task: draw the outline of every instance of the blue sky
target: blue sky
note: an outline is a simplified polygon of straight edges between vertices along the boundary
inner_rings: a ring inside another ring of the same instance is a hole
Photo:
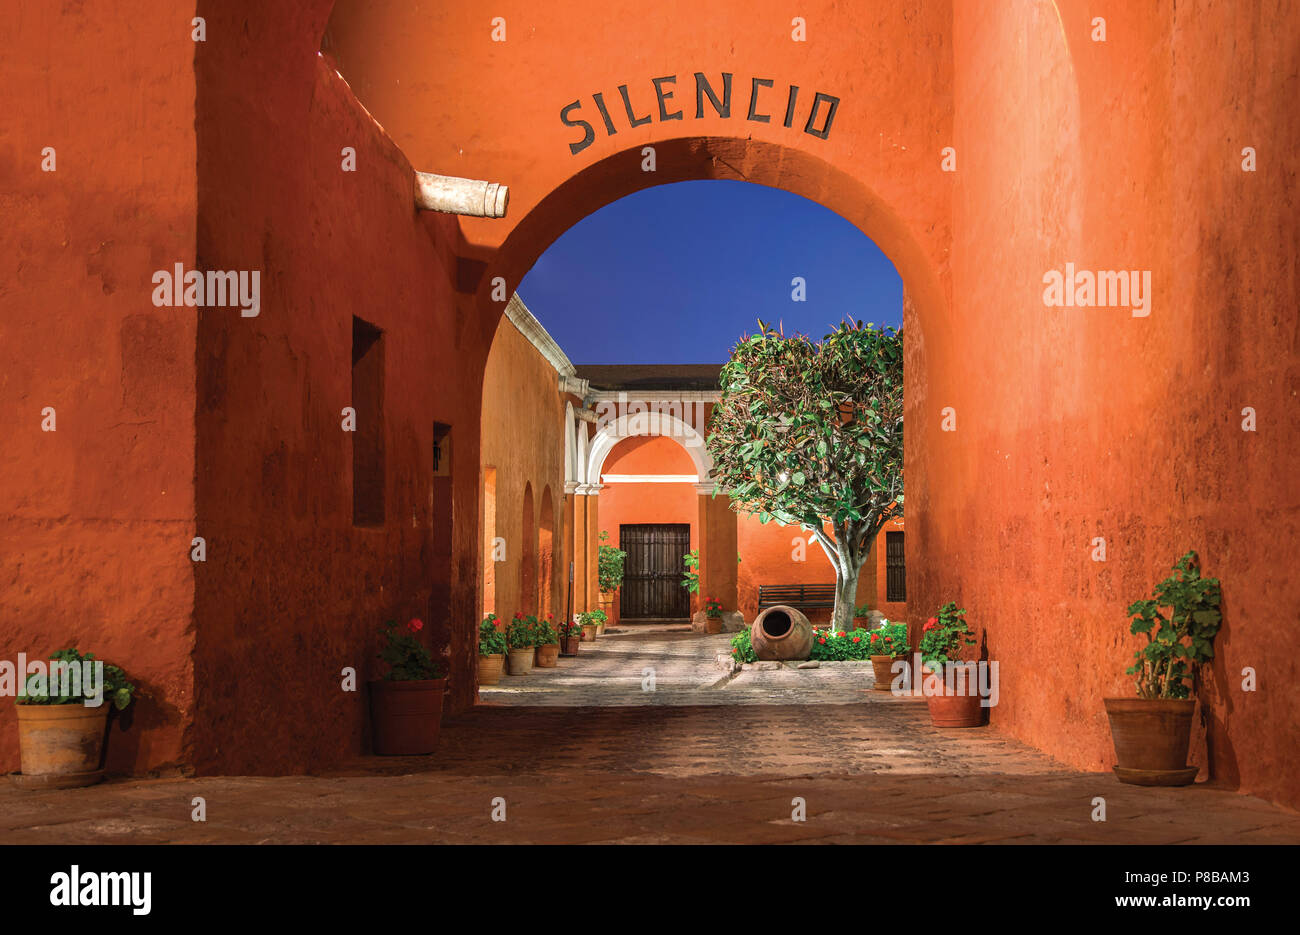
[[[583,219],[554,242],[520,283],[520,297],[576,364],[669,363],[722,363],[740,336],[755,331],[758,317],[819,338],[844,316],[901,327],[902,282],[892,264],[864,234],[834,212],[792,193],[744,182],[696,181],[657,186],[618,200]],[[805,278],[807,302],[791,301],[792,279]]]

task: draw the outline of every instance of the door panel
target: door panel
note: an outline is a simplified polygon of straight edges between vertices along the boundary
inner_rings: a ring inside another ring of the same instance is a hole
[[[690,524],[625,524],[620,526],[620,548],[627,552],[624,581],[620,593],[620,619],[684,619],[690,616],[690,593],[680,585],[685,568],[683,558],[690,550]]]

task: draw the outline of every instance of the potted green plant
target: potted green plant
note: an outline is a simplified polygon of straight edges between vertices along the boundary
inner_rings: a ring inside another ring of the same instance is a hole
[[[704,606],[706,634],[721,634],[722,626],[722,606],[721,602],[712,597],[707,597]]]
[[[976,685],[974,662],[964,661],[960,658],[964,646],[973,646],[976,642],[965,619],[965,611],[951,601],[941,607],[936,617],[932,617],[923,625],[919,648],[923,664],[924,691],[932,723],[935,727],[978,727],[983,723],[983,709]]]
[[[1199,669],[1213,657],[1213,642],[1221,624],[1221,589],[1219,579],[1201,577],[1198,553],[1189,550],[1173,567],[1173,573],[1154,587],[1153,598],[1133,602],[1126,612],[1133,616],[1129,633],[1146,636],[1146,644],[1134,652],[1134,664],[1125,671],[1135,677],[1136,697],[1103,698],[1111,729],[1117,762],[1113,769],[1120,781],[1143,785],[1185,785],[1194,781],[1199,768],[1186,765]]]
[[[508,673],[512,676],[521,676],[527,674],[533,667],[535,659],[535,618],[516,612],[507,628],[506,637],[508,648]]]
[[[21,771],[14,778],[19,785],[32,788],[71,788],[91,785],[103,779],[104,746],[110,710],[122,711],[131,703],[136,690],[121,668],[96,659],[93,653],[81,654],[76,648],[52,652],[48,671],[35,673],[26,678],[23,693],[16,699]]]
[[[598,561],[598,585],[600,593],[600,603],[607,606],[612,605],[616,592],[623,582],[626,552],[606,543],[609,532],[602,530],[599,536]]]
[[[581,627],[581,641],[586,642],[595,642],[597,635],[597,622],[592,611],[587,611],[578,615],[579,623]]]
[[[895,677],[893,670],[895,660],[905,657],[910,650],[906,623],[893,623],[885,619],[879,628],[866,633],[875,682],[873,688],[877,691],[890,691]]]
[[[553,615],[548,614],[545,620],[537,620],[534,629],[535,643],[535,666],[539,668],[548,668],[557,667],[560,650],[559,641],[559,635],[553,623]]]
[[[505,656],[507,649],[505,638],[499,628],[498,619],[496,613],[489,613],[480,623],[478,645],[479,656],[478,663],[478,682],[480,686],[498,684],[503,673]]]
[[[578,656],[579,647],[582,637],[583,626],[580,620],[580,616],[570,621],[562,621],[558,628],[560,643],[560,656]]]
[[[608,617],[606,613],[603,609],[597,609],[590,612],[591,619],[596,628],[595,632],[597,637],[604,635],[605,630]]]
[[[388,666],[386,676],[369,682],[374,753],[380,755],[415,755],[431,753],[436,748],[443,704],[446,668],[443,662],[435,659],[417,635],[423,628],[422,620],[413,617],[403,628],[390,619],[380,631],[386,643],[376,657]]]
[[[870,608],[868,604],[864,604],[859,606],[855,606],[853,613],[853,619],[854,629],[867,630],[868,628]]]

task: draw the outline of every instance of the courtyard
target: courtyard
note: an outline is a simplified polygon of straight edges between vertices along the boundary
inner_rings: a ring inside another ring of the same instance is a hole
[[[1300,844],[1300,816],[1255,798],[1204,784],[1178,790],[1121,785],[1110,773],[1075,771],[990,727],[949,731],[930,727],[924,701],[871,691],[870,666],[838,662],[811,669],[743,670],[730,677],[714,664],[728,637],[693,634],[686,627],[626,627],[581,647],[580,656],[482,690],[483,704],[445,719],[437,753],[418,757],[360,757],[332,771],[309,776],[118,779],[85,789],[33,792],[0,785],[0,841],[11,844],[404,843],[743,843]],[[656,670],[656,691],[641,690],[646,666]],[[1105,799],[1106,821],[1093,821],[1098,796]],[[202,797],[206,821],[194,821],[195,797]],[[803,799],[804,820],[795,820],[796,799]]]

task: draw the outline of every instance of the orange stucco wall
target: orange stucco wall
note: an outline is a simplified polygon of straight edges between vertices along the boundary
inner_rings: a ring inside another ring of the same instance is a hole
[[[484,367],[504,302],[492,298],[494,276],[513,286],[557,235],[598,207],[644,186],[688,178],[738,178],[784,188],[829,205],[890,255],[905,282],[909,600],[914,619],[951,597],[966,605],[1003,669],[993,724],[1076,766],[1102,770],[1113,760],[1100,698],[1127,690],[1126,608],[1189,546],[1225,584],[1225,624],[1203,693],[1207,727],[1194,753],[1223,784],[1300,805],[1300,779],[1285,759],[1300,740],[1295,654],[1300,581],[1283,562],[1300,540],[1296,213],[1291,207],[1300,123],[1289,78],[1300,68],[1300,11],[1230,2],[1127,4],[921,0],[885,5],[803,3],[809,42],[791,42],[789,5],[769,0],[679,10],[622,0],[498,4],[509,38],[497,44],[481,4],[354,0],[202,1],[208,41],[192,42],[188,14],[145,4],[34,9],[13,20],[3,69],[13,108],[0,148],[6,174],[4,382],[16,404],[0,407],[5,649],[41,652],[73,639],[134,669],[153,695],[114,750],[136,770],[183,762],[207,771],[288,772],[364,750],[364,695],[338,691],[339,668],[370,666],[373,627],[388,614],[435,613],[453,662],[452,705],[468,703],[480,575],[478,419]],[[357,313],[386,329],[389,525],[360,531],[350,524],[350,442],[337,427],[348,393],[348,321]],[[148,276],[169,263],[264,271],[261,317],[152,307]],[[1153,271],[1153,311],[1044,308],[1040,276],[1064,265]],[[411,203],[411,166],[510,184],[507,220],[419,217]],[[747,120],[752,77],[803,88],[798,123]],[[731,116],[694,115],[693,72],[735,75]],[[454,476],[443,493],[430,476],[433,422],[454,427]],[[802,130],[813,90],[842,98],[828,139]],[[683,120],[660,120],[651,78],[674,74]],[[580,153],[559,111],[574,100],[599,132]],[[327,26],[348,88],[315,54]],[[633,129],[620,112],[619,84],[651,121]],[[617,134],[605,134],[591,96],[599,91],[613,105]],[[59,432],[36,434],[43,405],[57,407]],[[188,564],[191,535],[208,538],[208,562]],[[13,724],[0,731],[0,756],[14,766]],[[58,148],[58,172],[38,172],[44,145]],[[358,172],[339,171],[341,147],[357,147]],[[1094,15],[1107,16],[1107,42],[1089,39]],[[643,146],[656,146],[658,171],[640,171]],[[1258,151],[1258,171],[1241,171],[1242,147]],[[1257,671],[1259,691],[1239,690],[1244,667]],[[1243,406],[1257,412],[1258,431],[1241,431]],[[940,170],[945,146],[956,148],[957,172]],[[1108,540],[1107,561],[1090,559],[1097,536]],[[943,407],[955,407],[956,431],[941,427]]]
[[[505,561],[495,563],[495,605],[498,616],[508,620],[514,612],[535,613],[544,605],[543,591],[550,590],[549,605],[558,620],[566,600],[568,548],[559,548],[566,539],[559,522],[564,513],[564,401],[557,389],[557,372],[509,320],[502,318],[483,379],[483,422],[481,464],[496,468],[496,527],[493,535],[505,539]],[[540,574],[545,565],[539,552],[545,504],[549,497],[554,541],[550,581],[542,581]],[[521,565],[529,555],[538,578],[537,596],[527,607],[520,590]],[[525,487],[531,489],[528,520],[525,524]],[[526,524],[532,533],[525,537]]]

